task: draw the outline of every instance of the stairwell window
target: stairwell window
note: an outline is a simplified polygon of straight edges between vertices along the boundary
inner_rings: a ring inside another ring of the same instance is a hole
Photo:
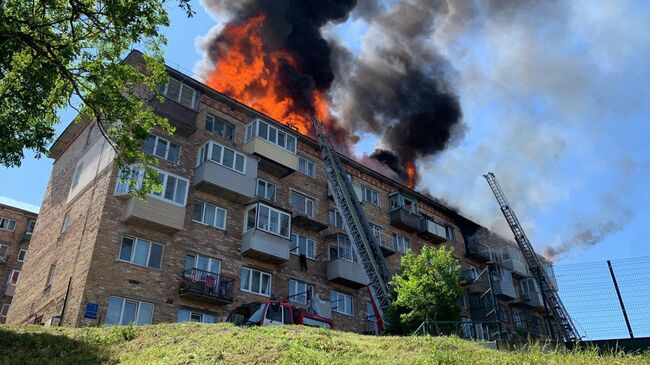
[[[149,134],[145,142],[143,147],[144,151],[150,154],[170,161],[174,163],[178,163],[180,155],[180,146],[177,144],[161,137],[151,134]]]
[[[276,190],[276,185],[262,179],[257,178],[257,184],[256,195],[275,202]]]
[[[143,239],[125,235],[122,240],[118,260],[134,264],[139,266],[157,269],[161,269],[162,258],[164,249],[162,244],[153,242]]]
[[[378,192],[366,186],[362,185],[361,184],[362,196],[362,200],[378,206],[379,204],[379,196]]]
[[[231,141],[234,139],[235,129],[234,125],[219,118],[218,118],[211,114],[207,114],[206,119],[205,126],[206,130],[221,137]]]
[[[9,276],[7,281],[7,285],[17,285],[19,280],[20,275],[20,271],[18,270],[12,270],[10,275]]]
[[[214,316],[210,314],[207,314],[187,309],[181,308],[178,313],[177,318],[177,322],[187,322],[208,323],[214,323]]]
[[[83,168],[83,160],[79,162],[79,163],[76,167],[74,172],[72,181],[71,185],[71,189],[75,188],[78,185]]]
[[[292,248],[291,253],[296,255],[300,255],[304,254],[308,258],[315,259],[315,241],[312,239],[301,235],[293,234],[291,236],[292,240],[291,247]]]
[[[198,106],[199,100],[199,92],[193,88],[185,84],[180,81],[173,78],[169,78],[168,81],[162,89],[160,90],[163,95],[172,100],[191,109],[196,110]]]
[[[315,177],[315,166],[314,162],[304,157],[300,156],[298,156],[298,171],[306,175],[311,177]]]
[[[64,233],[67,229],[69,225],[69,212],[66,212],[64,215],[62,224],[60,233]]]
[[[7,252],[8,250],[8,246],[3,244],[0,244],[0,263],[5,261],[6,259]]]
[[[21,249],[18,254],[17,259],[18,262],[24,262],[26,260],[27,254],[28,251],[24,249]]]
[[[246,159],[244,155],[229,148],[215,142],[209,141],[199,149],[197,161],[197,167],[207,160],[214,162],[227,168],[238,172],[244,175],[246,164]]]
[[[26,228],[25,234],[28,235],[32,235],[35,227],[36,221],[35,219],[28,219],[28,222]]]
[[[306,214],[308,217],[312,218],[314,215],[314,208],[315,204],[315,200],[302,194],[292,190],[290,194],[290,202],[291,206],[295,211]]]
[[[350,316],[354,316],[353,305],[353,300],[351,295],[346,294],[331,290],[330,293],[330,298],[332,309],[336,312]]]
[[[296,152],[296,137],[277,128],[268,123],[258,119],[257,119],[247,125],[245,137],[245,143],[247,143],[254,138],[257,137],[288,151],[289,152],[295,154]]]
[[[16,222],[15,220],[3,217],[0,217],[0,230],[13,231],[15,230]]]
[[[258,203],[248,207],[245,214],[245,232],[254,228],[289,239],[290,239],[291,215],[285,212],[262,203]]]
[[[265,296],[270,296],[271,290],[271,274],[254,269],[245,267],[242,267],[241,272],[241,276],[240,289],[243,291],[258,294]]]
[[[302,304],[307,304],[308,300],[307,301],[308,296],[307,294],[308,290],[313,296],[314,290],[314,286],[299,280],[291,279],[289,281],[289,294],[287,298],[292,302]]]
[[[371,223],[369,223],[373,235],[377,244],[381,245],[382,241],[382,227],[378,225]]]
[[[357,258],[352,245],[348,237],[342,234],[338,234],[333,242],[329,245],[329,254],[330,260],[341,259],[353,262],[357,262]]]
[[[333,208],[328,211],[328,219],[329,225],[333,226],[340,229],[343,229],[343,221],[342,217],[338,211],[337,209]]]
[[[48,271],[48,275],[46,279],[45,287],[46,289],[51,287],[56,271],[56,266],[57,266],[56,262],[55,262],[51,264],[49,269]]]
[[[200,200],[195,200],[193,206],[192,219],[193,221],[219,229],[224,230],[226,229],[227,215],[227,210],[217,206],[204,202]]]
[[[108,302],[105,324],[110,325],[126,325],[131,324],[142,325],[151,324],[153,315],[154,305],[150,303],[114,296],[110,296]]]
[[[1,310],[0,308],[0,317],[7,317],[8,311],[10,307],[10,305],[5,303],[2,306]]]
[[[406,251],[410,248],[410,244],[409,239],[403,236],[396,234],[394,236],[395,251],[402,253],[406,253]]]

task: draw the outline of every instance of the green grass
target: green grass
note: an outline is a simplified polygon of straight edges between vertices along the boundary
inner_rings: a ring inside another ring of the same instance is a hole
[[[238,328],[228,324],[207,325],[203,324],[161,324],[141,327],[55,328],[45,328],[38,326],[0,326],[0,364],[242,364],[297,364],[557,364],[650,364],[650,353],[645,355],[629,355],[621,353],[599,356],[596,351],[568,352],[557,351],[543,352],[537,348],[525,351],[513,352],[489,350],[469,341],[444,337],[376,337],[298,326]]]

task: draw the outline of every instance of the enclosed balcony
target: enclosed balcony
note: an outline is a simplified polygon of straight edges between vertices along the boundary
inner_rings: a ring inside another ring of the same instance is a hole
[[[256,119],[246,126],[245,143],[243,147],[244,152],[262,157],[259,163],[259,169],[278,177],[283,177],[288,175],[298,169],[298,156],[296,155],[297,141],[297,137],[284,128],[259,119]]]
[[[221,305],[229,304],[233,302],[233,287],[236,279],[230,277],[204,270],[194,268],[183,271],[179,292],[180,297],[205,301]]]
[[[496,251],[493,247],[482,244],[471,238],[468,238],[465,240],[466,244],[466,256],[474,259],[480,262],[495,261],[496,257]]]
[[[519,298],[521,298],[517,302],[513,303],[514,306],[523,307],[535,308],[539,309],[544,307],[544,303],[543,298],[536,281],[532,278],[528,278],[521,281],[521,290]]]
[[[192,181],[192,185],[198,190],[204,191],[217,196],[222,196],[240,203],[245,203],[255,195],[258,161],[257,159],[246,155],[212,141],[208,141],[199,151],[196,169]]]
[[[289,254],[291,242],[290,236],[291,216],[288,212],[275,208],[263,203],[256,203],[247,207],[245,217],[245,226],[246,232],[242,235],[241,252],[243,256],[255,258],[261,261],[277,264],[285,262],[289,259]]]
[[[418,233],[419,236],[433,243],[443,243],[447,241],[447,227],[437,222],[431,217],[426,216],[422,216],[420,220],[420,230]]]
[[[530,276],[528,268],[524,260],[523,255],[520,250],[516,247],[512,246],[501,247],[501,263],[503,267],[507,269],[512,271],[513,275],[519,278],[524,278]]]
[[[161,102],[156,96],[149,101],[149,104],[155,113],[162,117],[167,118],[175,129],[175,133],[185,137],[190,136],[197,128],[197,117],[198,115],[197,110],[181,104],[169,98],[164,98]]]
[[[512,274],[509,270],[501,269],[501,271],[498,275],[494,275],[492,281],[492,287],[495,297],[505,300],[512,300],[517,298],[517,291],[512,278]]]
[[[357,289],[368,285],[369,281],[367,276],[360,263],[347,260],[343,258],[336,258],[327,263],[327,280],[345,285],[351,288]]]
[[[137,225],[169,234],[182,230],[184,227],[185,214],[186,210],[184,205],[182,206],[169,201],[154,197],[148,197],[143,201],[135,197],[129,197],[125,204],[122,219],[127,224]]]
[[[546,273],[549,283],[549,284],[554,291],[558,291],[557,281],[555,276],[553,267],[551,264],[545,263],[543,265],[544,272]]]
[[[390,213],[390,217],[391,225],[403,230],[410,232],[416,232],[420,230],[420,221],[421,217],[419,211],[417,200],[400,192],[396,192],[389,195]]]

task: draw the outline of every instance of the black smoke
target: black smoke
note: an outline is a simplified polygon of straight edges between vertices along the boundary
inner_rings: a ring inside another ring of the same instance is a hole
[[[376,149],[369,157],[381,163],[397,174],[400,179],[405,180],[408,178],[407,174],[400,161],[397,155],[390,151],[382,149]]]

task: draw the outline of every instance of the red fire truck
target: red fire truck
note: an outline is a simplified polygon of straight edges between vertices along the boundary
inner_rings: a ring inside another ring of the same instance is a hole
[[[277,300],[272,298],[265,302],[255,302],[244,304],[234,309],[228,316],[227,321],[239,326],[261,326],[288,325],[292,324],[333,329],[334,325],[333,320],[310,312],[304,309],[294,306],[285,299]]]

